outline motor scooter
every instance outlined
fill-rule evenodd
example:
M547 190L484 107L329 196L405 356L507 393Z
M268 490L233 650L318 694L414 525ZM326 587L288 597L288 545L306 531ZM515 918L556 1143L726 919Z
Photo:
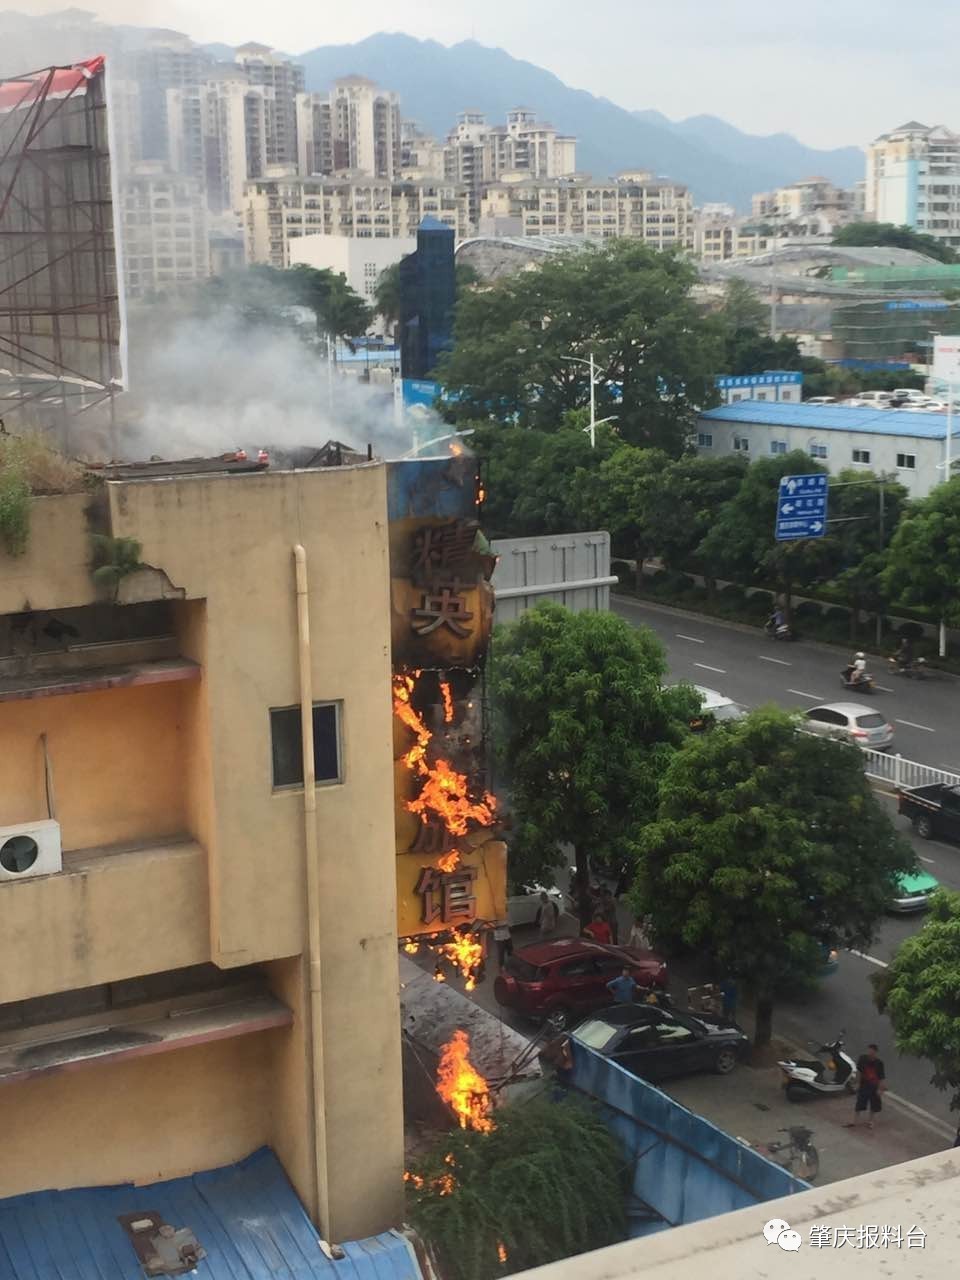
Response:
M809 1059L788 1059L777 1063L783 1074L783 1084L788 1100L796 1102L813 1095L831 1095L845 1092L853 1093L857 1086L857 1071L855 1062L844 1050L842 1032L833 1043L820 1046L816 1051L823 1058Z
M888 668L892 674L912 678L924 679L927 673L925 660L921 657L904 662L892 655L888 660Z
M864 671L858 675L848 667L841 672L841 677L844 688L872 694L875 690L875 682L872 675Z
M764 625L764 631L766 635L775 640L791 641L795 639L795 634L791 626L784 622L778 625L776 623L774 617L770 617Z

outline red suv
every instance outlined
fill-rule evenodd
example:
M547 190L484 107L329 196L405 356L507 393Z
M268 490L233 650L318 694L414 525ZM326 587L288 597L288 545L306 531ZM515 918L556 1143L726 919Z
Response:
M584 1013L614 1003L606 984L628 967L639 987L666 987L667 970L665 962L652 952L629 947L595 943L585 939L565 938L520 948L508 958L505 968L495 981L494 994L498 1003L529 1017L546 1021L557 1030L563 1030Z

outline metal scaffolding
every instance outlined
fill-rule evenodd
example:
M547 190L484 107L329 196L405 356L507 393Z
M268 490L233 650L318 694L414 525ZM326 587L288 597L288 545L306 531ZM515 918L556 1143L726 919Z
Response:
M19 413L24 424L54 430L68 446L75 415L102 407L112 430L115 392L120 388L121 307L115 246L104 61L102 57L65 67L51 67L0 82L0 419Z

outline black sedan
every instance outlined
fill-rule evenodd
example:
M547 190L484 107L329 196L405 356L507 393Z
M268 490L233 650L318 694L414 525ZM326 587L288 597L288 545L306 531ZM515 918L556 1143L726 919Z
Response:
M728 1074L749 1050L749 1038L739 1026L672 1008L666 1009L650 1005L619 1004L603 1010L582 1021L571 1033L575 1040L613 1060L630 1072L644 1079L657 1080L702 1070L711 1070L721 1074Z

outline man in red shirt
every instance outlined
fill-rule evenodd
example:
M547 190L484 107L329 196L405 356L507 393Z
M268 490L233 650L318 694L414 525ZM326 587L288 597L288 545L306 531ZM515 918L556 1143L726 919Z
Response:
M604 920L602 911L596 910L591 923L584 928L584 934L599 943L609 944L613 941L609 924Z

